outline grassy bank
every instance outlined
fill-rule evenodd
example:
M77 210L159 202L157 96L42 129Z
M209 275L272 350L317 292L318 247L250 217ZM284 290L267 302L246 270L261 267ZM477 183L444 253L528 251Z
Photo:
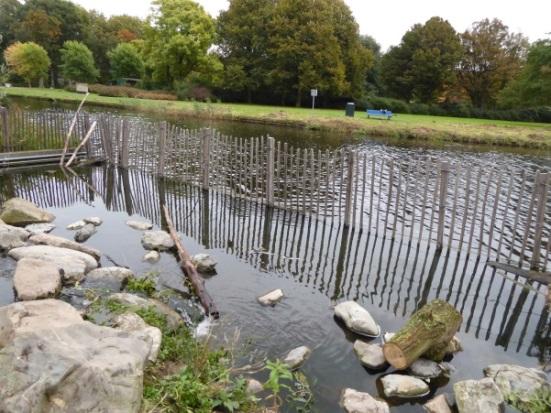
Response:
M180 101L160 101L140 99L107 97L91 94L88 100L92 104L139 111L169 113L211 119L228 120L289 126L301 128L342 131L360 136L386 137L437 142L449 142L546 149L551 149L551 124L478 119L443 117L421 115L399 114L390 121L367 119L363 113L357 112L355 118L346 118L343 110L318 109L314 111L309 109L240 104L186 102ZM0 92L10 96L27 97L43 99L52 99L68 102L81 101L82 95L62 90L27 88L0 88Z

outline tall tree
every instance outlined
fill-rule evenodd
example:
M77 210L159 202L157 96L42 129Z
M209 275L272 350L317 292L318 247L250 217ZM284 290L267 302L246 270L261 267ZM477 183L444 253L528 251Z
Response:
M49 67L51 63L46 50L38 44L31 42L24 43L16 42L7 48L4 52L4 57L9 69L25 80L30 88L34 81L40 80L47 76Z
M224 72L224 88L236 92L245 92L246 100L250 103L253 99L253 95L266 85L268 66L268 24L273 14L274 6L274 0L231 0L228 9L220 14L218 21L218 52L225 67Z
M377 42L375 38L369 35L360 35L360 41L364 47L371 51L373 58L373 63L372 67L368 70L367 74L366 85L366 92L368 93L381 94L382 88L380 77L380 68L382 56L381 45Z
M153 11L149 19L150 27L145 36L144 50L146 61L146 66L149 68L154 84L173 87L177 82L182 81L193 71L204 65L209 58L208 51L215 38L215 26L213 20L200 5L191 0L154 0L153 5Z
M463 55L458 72L461 85L469 95L474 106L481 107L486 107L495 105L498 94L520 71L528 46L528 40L521 34L511 33L506 25L498 19L491 20L485 19L474 23L471 29L464 32L461 36L461 41L463 48Z
M528 54L526 63L518 77L508 84L508 86L501 93L499 97L500 106L509 108L520 107L551 106L551 39L536 41L530 48Z
M90 83L95 81L99 76L99 72L95 65L93 55L89 48L84 43L76 41L66 41L60 51L61 55L61 67L62 73L65 79L76 82L81 82Z
M144 64L141 56L136 47L129 43L121 43L107 54L110 60L111 71L111 75L114 79L123 78L136 78L141 79L144 73Z
M424 24L416 24L403 36L400 45L391 48L388 53L383 56L381 64L381 77L387 91L391 96L408 100L415 100L425 103L435 102L449 85L455 83L455 69L461 57L462 51L459 37L449 22L439 17L433 17Z
M21 3L17 0L0 0L0 57L3 56L3 51L14 41L15 37L13 30L14 26L17 22L20 8L22 7Z

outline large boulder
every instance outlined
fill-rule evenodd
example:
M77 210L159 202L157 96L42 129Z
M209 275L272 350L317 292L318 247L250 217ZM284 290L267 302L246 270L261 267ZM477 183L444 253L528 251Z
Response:
M353 301L339 303L335 308L335 316L343 321L347 328L357 334L372 337L380 336L380 328L367 310L357 303Z
M141 241L144 248L148 250L167 251L175 246L174 242L171 237L167 232L163 231L147 231L143 233Z
M380 378L383 385L384 393L387 397L394 397L394 396L406 398L415 397L420 397L426 395L430 390L428 385L424 381L417 378L398 374L390 374Z
M35 300L45 298L53 297L57 295L61 289L61 283L62 281L59 267L54 263L32 258L24 258L18 261L14 277L14 287L18 299L24 301Z
M11 250L11 249L23 246L29 237L29 232L21 228L16 227L9 225L4 224L0 224L0 250Z
M88 272L98 267L98 262L91 256L82 252L69 249L56 247L45 245L33 245L12 249L8 254L13 258L17 260L25 258L33 258L51 262L56 264L62 270L62 274L64 283L69 284L81 281Z
M457 406L459 413L502 413L504 406L504 399L496 383L490 378L486 378L479 380L466 380L455 383L453 387Z
M75 413L96 412L136 412L140 411L143 385L143 368L151 349L149 344L126 332L107 327L98 326L83 320L77 310L66 303L56 300L41 300L16 303L0 309L0 411L8 413L29 412L71 412Z
M74 241L63 238L58 236L46 234L43 233L31 236L29 240L32 244L39 245L47 245L61 248L65 248L70 249L84 253L90 255L99 261L101 254L99 250L83 245Z
M36 223L48 223L55 220L55 216L48 212L39 208L34 204L21 198L12 198L4 203L0 215L0 219L4 221L6 224L18 226L23 226Z
M129 279L130 278L134 277L134 273L129 269L122 267L102 267L91 271L87 274L86 279L83 285L84 287L89 288L107 290L114 292L120 292Z
M341 393L340 406L348 413L390 413L389 405L384 401L378 400L374 398L368 393L364 393L348 388Z
M484 372L487 377L492 378L501 392L505 399L509 399L513 397L518 400L519 405L529 402L538 393L545 390L551 392L551 383L548 382L546 374L542 371L534 368L529 368L516 365L500 364L494 364L485 368Z
M139 315L132 313L125 313L117 316L114 320L113 327L133 334L138 338L147 342L150 346L150 351L148 355L148 360L152 362L156 361L160 350L162 339L162 333L158 327L149 326Z

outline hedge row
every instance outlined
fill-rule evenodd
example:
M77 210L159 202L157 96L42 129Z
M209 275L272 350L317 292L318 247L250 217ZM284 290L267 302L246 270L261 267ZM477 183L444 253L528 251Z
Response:
M398 113L457 117L490 119L503 120L540 122L551 123L551 106L545 106L528 108L501 110L495 109L486 109L476 108L464 103L456 104L431 105L418 103L409 103L395 99L379 97L369 97L358 102L360 109L386 109Z
M109 86L98 84L93 84L88 86L91 93L95 93L101 96L120 97L124 97L141 99L162 100L169 100L173 101L177 100L176 94L171 93L164 91L150 91L132 87L122 86Z

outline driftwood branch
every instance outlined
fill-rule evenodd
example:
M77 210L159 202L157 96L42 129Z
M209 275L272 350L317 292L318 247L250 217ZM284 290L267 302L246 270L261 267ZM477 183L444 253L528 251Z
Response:
M204 285L204 281L200 275L198 274L189 254L185 249L175 229L167 207L163 204L163 209L169 232L176 246L180 262L180 267L189 280L193 287L195 292L199 299L207 314L215 318L219 318L219 313L213 300L208 293Z
M70 138L76 125L78 118L78 116L86 100L90 93L86 93L81 102L74 116L68 132L65 140L64 147L60 161L59 165L63 167L65 156L66 154L68 149Z
M75 159L77 155L79 150L83 147L90 138L96 127L98 121L94 121L92 125L90 127L86 135L79 144L74 151L72 155L66 165L66 167L70 167L70 166Z

